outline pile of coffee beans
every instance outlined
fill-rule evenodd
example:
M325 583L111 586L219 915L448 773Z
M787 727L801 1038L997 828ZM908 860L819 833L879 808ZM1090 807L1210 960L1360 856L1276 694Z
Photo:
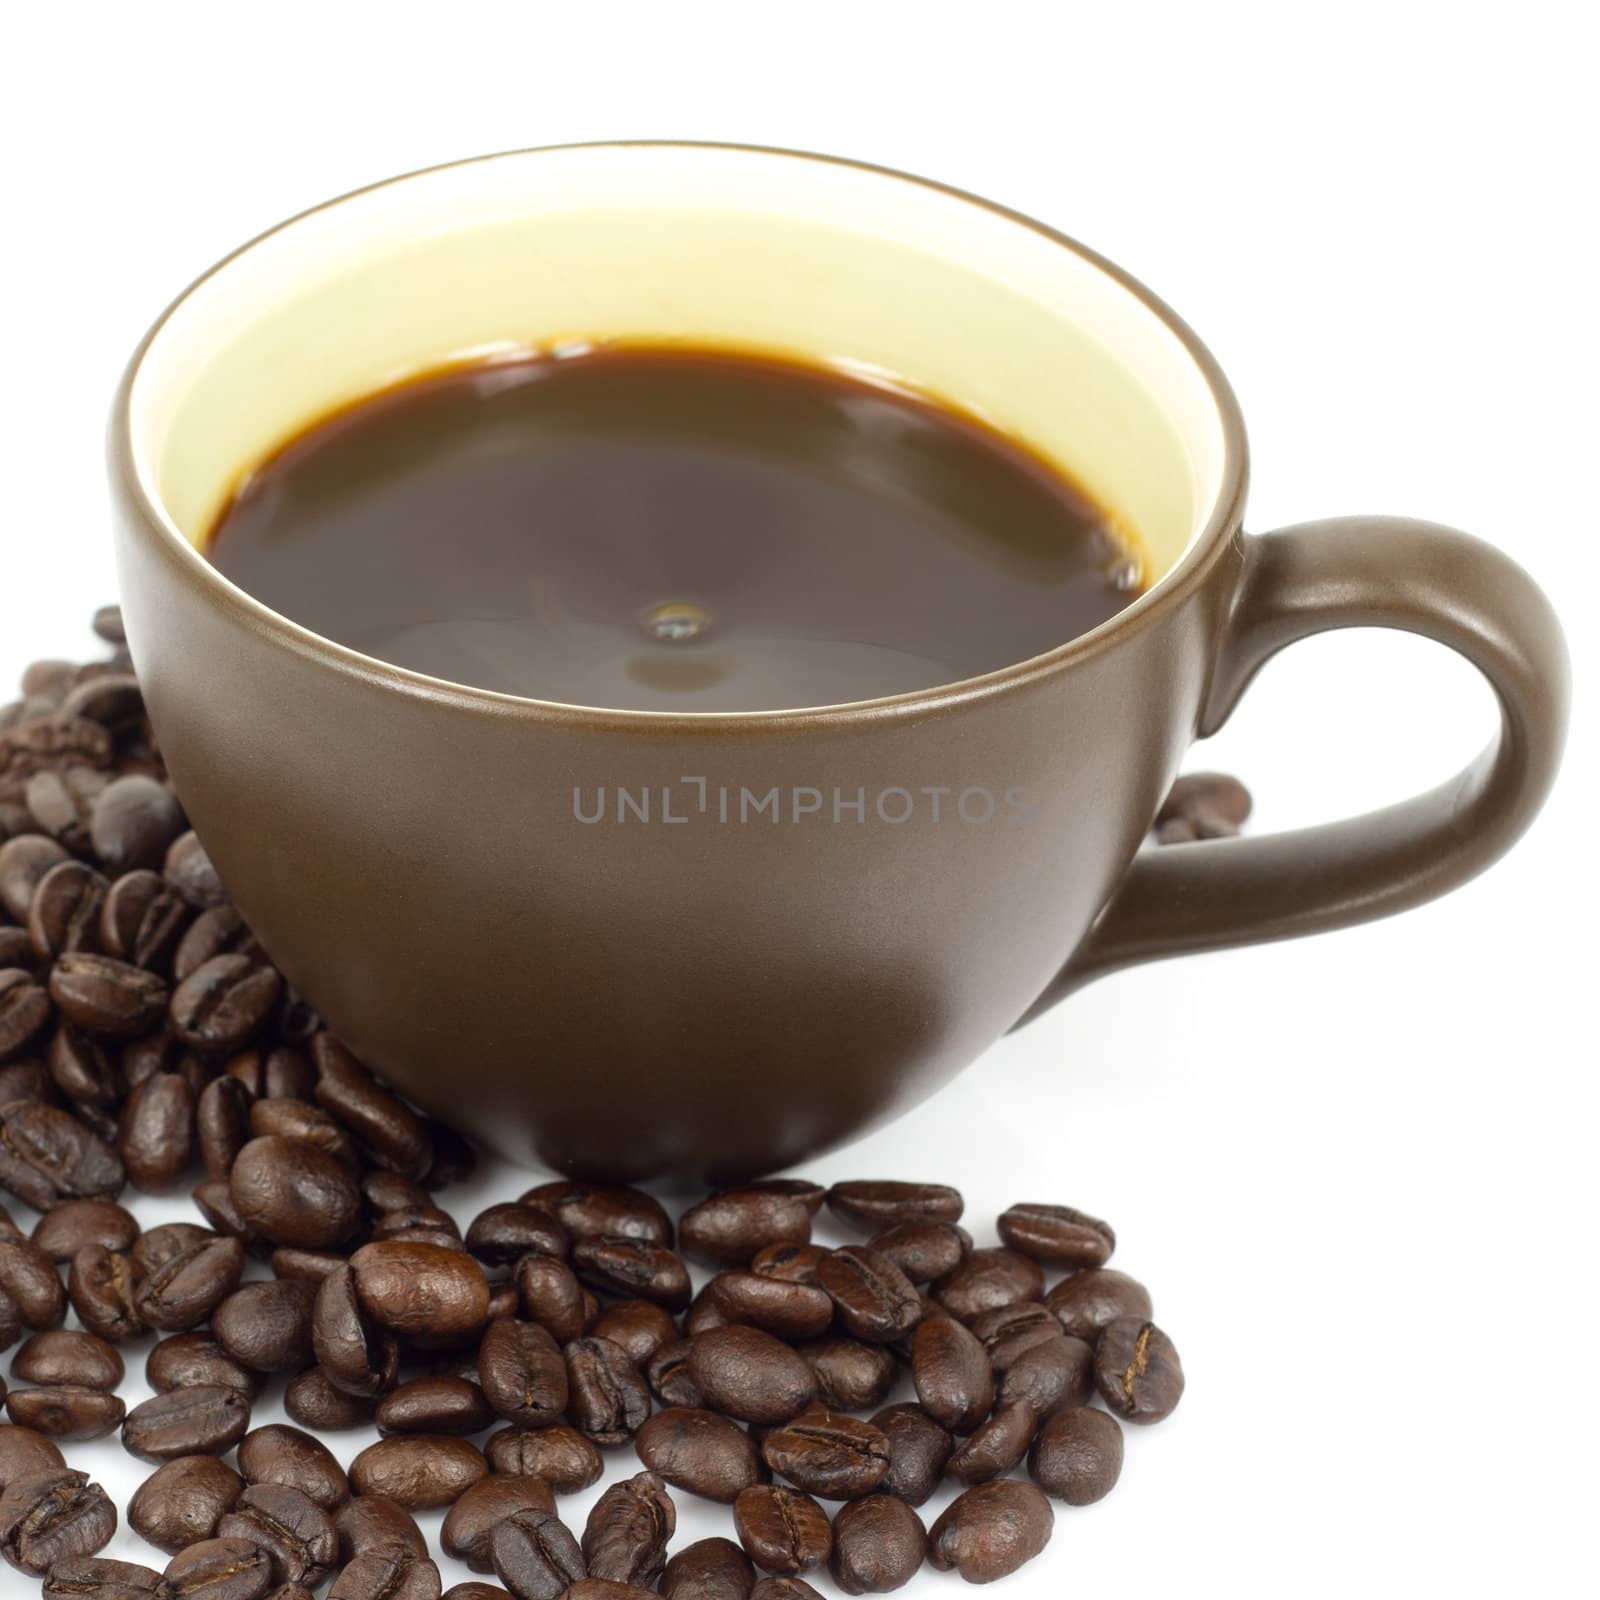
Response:
M168 784L112 607L95 620L116 654L90 666L37 662L0 718L0 1187L38 1214L28 1231L0 1207L0 1350L16 1347L0 1433L0 1555L59 1600L311 1600L331 1579L328 1600L440 1600L443 1582L413 1513L442 1509L441 1550L491 1581L457 1584L446 1600L807 1600L823 1571L847 1595L897 1590L927 1564L984 1583L1018 1570L1051 1538L1054 1504L1089 1505L1119 1479L1123 1423L1159 1422L1179 1403L1183 1371L1142 1284L1110 1266L1112 1228L1065 1205L1017 1204L997 1219L997 1245L974 1243L958 1190L936 1183L767 1181L709 1194L674 1221L654 1197L637 1190L554 1180L479 1213L463 1231L436 1195L473 1166L468 1145L387 1090L319 1021L277 973L236 913ZM112 1434L153 1469L125 1509L129 1526L169 1559L164 1569L99 1557L118 1527L118 1508L61 1448ZM736 1540L707 1538L672 1552L676 1491L729 1506ZM606 1488L580 1531L562 1521L557 1501L601 1481L608 1451L632 1451L645 1469ZM191 1186L198 1219L143 1228L119 1200L126 1188L162 1195ZM1186 812L1197 838L1241 807L1213 784ZM153 1334L143 1370L154 1396L126 1409L124 1348ZM379 1440L341 1463L324 1436L372 1424ZM276 1382L291 1423L253 1426L253 1409ZM917 1512L946 1481L962 1491L929 1528ZM829 1248L812 1237L825 1206L827 1225L853 1242Z

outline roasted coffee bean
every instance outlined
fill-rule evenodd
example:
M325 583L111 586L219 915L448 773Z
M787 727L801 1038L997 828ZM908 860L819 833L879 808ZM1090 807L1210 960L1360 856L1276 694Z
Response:
M60 1468L11 1479L0 1497L0 1552L13 1567L40 1577L59 1562L96 1553L109 1542L117 1527L117 1510L101 1486L90 1481L86 1473Z
M180 834L170 845L163 862L163 873L167 880L192 907L202 910L225 904L228 897L214 866L193 830Z
M71 1305L86 1329L113 1344L125 1342L143 1333L144 1327L137 1310L135 1277L128 1257L98 1244L88 1244L73 1257L69 1268L67 1292Z
M83 856L90 852L90 819L96 799L107 786L106 775L92 767L71 764L37 771L28 778L24 792L24 803L39 831L53 838L73 855Z
M1003 1248L974 1250L961 1265L933 1285L932 1295L950 1314L963 1322L970 1322L983 1313L1002 1307L1040 1300L1044 1292L1043 1276L1038 1263L1015 1251Z
M120 1053L114 1044L94 1039L68 1023L58 1025L51 1037L48 1054L49 1069L52 1081L65 1097L75 1103L80 1115L87 1106L106 1113L121 1104L128 1091Z
M892 1390L898 1374L896 1359L886 1347L835 1335L797 1345L798 1352L811 1367L817 1381L819 1401L833 1411L861 1411L880 1405Z
M181 1456L201 1454L221 1455L234 1446L249 1428L250 1398L238 1390L214 1385L196 1385L159 1394L133 1407L122 1426L123 1447L138 1458L157 1463Z
M47 1388L61 1385L113 1392L126 1374L122 1357L112 1345L91 1333L78 1330L54 1330L35 1333L17 1352L12 1363L13 1377Z
M622 1348L603 1338L587 1337L570 1342L564 1351L568 1381L567 1412L571 1423L600 1446L617 1446L631 1439L651 1412L650 1392L643 1376ZM525 1416L508 1418L528 1426Z
M741 1544L756 1566L778 1575L793 1575L825 1565L833 1551L831 1522L819 1504L807 1495L780 1486L760 1485L742 1491L734 1505L735 1528Z
M240 1473L249 1485L274 1484L292 1487L308 1495L318 1505L331 1512L349 1497L348 1479L334 1456L319 1440L297 1428L274 1424L258 1428L246 1434L239 1443L237 1454Z
M666 1565L659 1582L660 1593L668 1600L747 1600L755 1581L754 1568L741 1549L727 1538L713 1537L697 1541L677 1553Z
M65 1459L57 1445L50 1439L34 1430L9 1424L0 1424L0 1492L14 1480L65 1468Z
M1114 1413L1129 1422L1145 1424L1161 1421L1176 1408L1184 1388L1184 1377L1178 1354L1169 1337L1152 1322L1137 1316L1116 1318L1102 1330L1094 1354L1094 1378L1100 1396Z
M750 1592L749 1600L822 1600L822 1596L814 1587L797 1577L785 1577L770 1576L759 1579Z
M691 1338L701 1333L732 1325L735 1319L729 1316L708 1284L693 1300L681 1319L684 1333Z
M657 1589L591 1577L578 1580L565 1593L564 1600L656 1600L658 1593Z
M491 1534L491 1555L495 1572L516 1600L556 1600L572 1585L587 1576L581 1550L570 1530L552 1513L528 1509L501 1520Z
M1013 1361L999 1382L996 1402L1002 1407L1023 1403L1042 1419L1061 1407L1086 1405L1094 1389L1094 1350L1087 1342L1065 1334L1031 1347Z
M1047 1306L1040 1302L1022 1302L980 1314L968 1325L983 1346L996 1375L1002 1374L1027 1350L1061 1336L1061 1324Z
M357 1173L360 1167L360 1157L354 1142L344 1128L328 1113L308 1100L267 1096L256 1099L248 1108L249 1130L252 1137L280 1136L314 1145Z
M220 1236L210 1229L188 1222L171 1222L157 1225L143 1232L135 1242L129 1254L137 1276L146 1276L198 1247L214 1241Z
M1048 1500L1036 1486L1016 1479L1000 1479L965 1490L940 1516L930 1532L929 1560L937 1570L956 1570L967 1582L986 1583L1009 1575L1043 1551L1053 1530L1053 1513Z
M1186 824L1190 830L1188 837L1213 837L1237 833L1251 814L1253 803L1250 793L1237 778L1222 773L1200 772L1180 776L1173 784L1157 815L1156 826L1159 831L1172 824Z
M834 1184L826 1193L828 1208L841 1220L872 1233L903 1222L954 1223L959 1221L964 1209L964 1202L958 1190L945 1185L886 1181L857 1181Z
M218 1524L218 1537L248 1539L268 1552L274 1583L302 1583L313 1589L319 1587L337 1561L338 1540L334 1524L327 1510L301 1490L278 1482L250 1484L241 1494L235 1506Z
M50 1020L51 1008L48 994L23 969L12 968L0 971L0 1060L14 1059L42 1033ZM24 1199L30 1198L20 1190L15 1190ZM7 1187L15 1187L8 1180Z
M379 1553L358 1555L338 1576L328 1594L328 1600L441 1600L442 1582L437 1566L430 1559ZM281 1600L276 1596L269 1596L267 1600Z
M43 1584L43 1600L168 1600L171 1592L161 1574L146 1566L96 1557L70 1557L53 1565Z
M144 1539L170 1555L215 1536L218 1522L233 1508L245 1486L243 1478L229 1466L209 1454L174 1458L157 1469L137 1490L128 1505L128 1522Z
M209 1178L226 1179L239 1153L250 1140L252 1098L244 1085L238 1078L224 1074L211 1081L200 1094L196 1107L195 1130L199 1154Z
M53 1260L31 1240L0 1237L0 1288L15 1305L23 1325L34 1330L47 1330L61 1326L67 1305L67 1297Z
M928 1284L953 1272L972 1250L971 1236L957 1224L908 1222L896 1224L874 1235L867 1246L899 1268L914 1285Z
M584 1292L574 1272L564 1262L544 1254L527 1254L516 1263L515 1279L521 1310L526 1318L547 1328L560 1345L582 1336L585 1329L586 1315Z
M743 1323L759 1327L790 1341L817 1337L826 1331L833 1321L834 1303L828 1292L819 1286L793 1283L747 1271L727 1271L713 1278L707 1288L729 1323Z
M676 1322L664 1308L644 1300L632 1299L619 1302L601 1312L589 1331L597 1338L604 1338L621 1347L641 1372L659 1351L681 1337Z
M657 1200L641 1191L624 1187L603 1187L558 1180L532 1188L521 1196L521 1202L544 1209L556 1216L574 1240L598 1238L629 1238L670 1247L673 1242L673 1224Z
M358 1454L349 1466L349 1479L353 1491L360 1496L378 1495L390 1498L409 1510L432 1510L450 1505L475 1482L488 1475L488 1466L481 1452L463 1439L439 1435L396 1435L378 1441Z
M784 1422L806 1410L817 1397L817 1380L803 1357L771 1335L747 1326L732 1326L701 1333L690 1344L688 1363L691 1377L707 1405L741 1421L767 1425Z
M667 1546L676 1528L676 1510L663 1482L656 1474L646 1471L611 1485L596 1502L589 1515L580 1543L588 1578L652 1588L665 1566Z
M1116 1269L1102 1268L1073 1273L1056 1285L1043 1300L1068 1333L1093 1343L1108 1324L1119 1317L1148 1318L1152 1315L1152 1303L1148 1290L1136 1280Z
M186 1045L213 1055L239 1049L265 1025L281 994L281 979L276 969L249 955L236 953L212 957L182 980L172 994L170 1010L173 1027Z
M378 1213L429 1205L428 1191L418 1182L389 1171L375 1170L364 1174L362 1178L363 1193L369 1205Z
M191 916L188 906L155 871L137 870L124 873L111 883L100 910L98 940L103 953L155 972L168 969Z
M874 1494L843 1506L833 1522L834 1547L829 1569L837 1585L847 1595L885 1593L901 1588L919 1571L928 1551L928 1536L920 1518L907 1504L886 1494Z
M428 1548L424 1535L409 1511L392 1499L377 1495L357 1495L340 1506L333 1515L339 1542L339 1562L346 1565L365 1551L426 1559Z
M474 1336L486 1323L489 1298L488 1283L478 1262L464 1252L416 1242L385 1241L363 1246L351 1259L357 1297L362 1309L379 1325L411 1341L433 1348L460 1342Z
M349 1394L370 1398L392 1390L397 1380L400 1352L394 1336L379 1328L361 1307L356 1291L354 1270L346 1266L328 1275L317 1287L313 1305L312 1338L314 1356L331 1384Z
M176 1074L159 1074L138 1085L130 1094L122 1114L119 1147L130 1183L144 1194L164 1194L174 1189L190 1165L195 1111L194 1095L184 1078Z
M730 1190L715 1194L685 1211L679 1223L679 1240L685 1253L720 1266L742 1267L748 1265L760 1250L773 1245L804 1245L810 1241L812 1213L800 1197L749 1188Z
M949 1316L929 1316L917 1329L912 1344L912 1375L918 1398L925 1410L943 1426L958 1434L970 1433L986 1417L994 1402L993 1374L981 1344L969 1329Z
M683 1261L668 1247L633 1238L604 1236L577 1239L572 1250L573 1265L581 1281L602 1292L625 1297L637 1297L681 1311L690 1301L690 1278Z
M1086 1405L1061 1409L1042 1423L1029 1454L1029 1473L1046 1493L1077 1507L1094 1503L1109 1493L1119 1478L1123 1457L1123 1434L1114 1416Z
M1069 1270L1102 1267L1115 1249L1115 1235L1109 1225L1080 1211L1064 1206L1028 1203L1011 1206L998 1220L998 1231L1005 1245L1043 1264Z
M208 1180L194 1187L191 1193L195 1206L213 1230L239 1239L249 1253L260 1256L270 1253L271 1244L245 1220L234 1203L228 1181Z
M970 1485L991 1480L1008 1472L1026 1455L1039 1426L1040 1415L1024 1401L1001 1405L966 1439L960 1442L947 1464L947 1475L957 1482Z
M871 1493L881 1484L889 1468L890 1450L888 1439L873 1425L848 1416L814 1410L768 1432L761 1447L764 1460L772 1470L806 1493L825 1499L853 1500Z
M321 1432L351 1429L368 1425L373 1419L375 1407L372 1399L348 1394L334 1386L320 1366L308 1369L289 1381L285 1389L283 1400L285 1410L292 1420L303 1427Z
M38 884L50 870L70 859L69 853L56 841L41 833L28 832L0 843L0 904L14 923L26 924Z
M318 1075L314 1096L318 1104L338 1118L368 1152L375 1164L417 1180L425 1177L431 1164L433 1151L428 1122L377 1083L363 1065L332 1036L323 1031L310 1040L312 1056Z
M692 1340L681 1340L662 1347L647 1365L646 1376L653 1393L665 1405L698 1409L703 1403L703 1396L689 1369L689 1358Z
M177 947L172 962L173 979L180 984L209 960L225 954L261 955L260 946L236 909L230 903L222 903L201 911L188 926ZM304 1086L308 1093L315 1080L308 1064Z
M508 1591L495 1584L475 1581L468 1581L454 1586L445 1593L441 1600L513 1600ZM328 1600L334 1600L331 1594Z
M531 1430L505 1428L491 1435L484 1449L494 1474L538 1478L558 1494L573 1494L599 1480L604 1470L603 1458L594 1443L576 1430L563 1424Z
M315 1145L278 1136L252 1139L237 1155L229 1180L229 1192L245 1224L274 1243L305 1248L324 1248L349 1239L360 1219L360 1192L352 1169Z
M817 1269L821 1262L830 1252L823 1246L778 1244L764 1248L751 1259L751 1270L761 1275L783 1281L814 1285L817 1281Z
M167 1566L165 1576L175 1600L249 1600L262 1600L273 1586L270 1552L250 1539L212 1537L181 1550Z
M59 955L49 977L49 994L63 1017L95 1036L118 1039L133 1038L154 1030L165 1016L168 998L167 985L158 975L108 956L84 952Z
M247 1397L253 1396L260 1384L260 1375L229 1356L209 1333L182 1333L158 1342L151 1350L145 1364L146 1382L158 1393L200 1386L215 1386L236 1389Z
M375 1419L380 1434L419 1433L465 1436L482 1431L492 1425L496 1416L478 1384L456 1376L433 1376L414 1379L395 1388L376 1406Z
M30 1428L49 1437L68 1442L101 1438L115 1431L123 1422L125 1407L121 1399L102 1390L71 1386L11 1389L5 1399L6 1410L16 1425Z
M64 1201L54 1206L41 1217L32 1234L32 1241L59 1265L68 1263L86 1245L99 1244L105 1248L119 1251L128 1249L139 1235L138 1223L124 1207L108 1200L85 1199Z
M489 1207L474 1219L467 1232L465 1242L470 1252L488 1267L511 1267L527 1254L564 1259L570 1247L570 1239L565 1228L546 1210L517 1203L506 1203Z
M96 609L91 620L92 631L101 639L116 646L126 644L126 634L120 605L115 604L107 604Z
M65 954L93 952L98 948L102 911L110 886L106 877L81 861L66 861L52 868L40 881L35 892L27 923L30 941L36 958L44 962L53 961Z
M213 1334L226 1353L255 1371L267 1373L297 1373L315 1361L311 1320L318 1286L296 1280L269 1280L245 1283L220 1303L211 1317Z
M541 1427L558 1420L567 1407L570 1392L568 1367L554 1339L541 1325L502 1317L490 1324L484 1335L478 1353L479 1383L494 1413L522 1427Z
M38 959L26 929L0 922L0 971L16 969L28 972L38 964Z
M914 1506L920 1506L929 1499L942 1480L946 1465L956 1445L951 1434L919 1405L907 1403L890 1406L873 1416L872 1423L888 1440L891 1463L881 1485L883 1490Z
M63 698L57 712L57 724L80 718L94 722L113 732L125 732L138 724L144 716L143 696L136 678L131 672L118 672L102 664L90 664L78 669L74 676L74 685Z
M120 873L161 868L171 844L187 828L183 810L170 788L148 776L136 774L117 778L93 793L90 814L90 835L95 853L110 872Z
M115 1198L123 1187L125 1176L121 1159L109 1145L73 1116L41 1101L18 1101L0 1106L0 1185L42 1213L65 1198Z
M509 1515L528 1508L554 1514L555 1506L550 1487L535 1477L494 1473L472 1484L451 1507L441 1527L440 1542L445 1554L464 1563L474 1573L489 1573L494 1570L489 1541L495 1527Z
M846 1332L869 1343L887 1344L906 1336L923 1317L922 1298L904 1274L890 1261L865 1247L849 1247L832 1252L818 1267L818 1283L833 1299Z
M707 1499L731 1505L743 1490L765 1481L766 1474L754 1442L746 1431L728 1419L704 1409L672 1407L651 1416L639 1430L635 1446L642 1463L671 1486Z

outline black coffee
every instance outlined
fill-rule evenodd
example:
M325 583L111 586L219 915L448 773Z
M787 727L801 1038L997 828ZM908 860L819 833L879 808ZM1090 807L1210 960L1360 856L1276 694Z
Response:
M838 371L721 352L627 347L468 366L414 380L314 424L246 480L205 547L216 566L259 600L323 636L429 675L546 700L624 708L702 711L772 709L870 699L968 678L1040 654L1102 623L1136 596L1145 579L1142 557L1114 535L1104 512L1053 468L971 416Z

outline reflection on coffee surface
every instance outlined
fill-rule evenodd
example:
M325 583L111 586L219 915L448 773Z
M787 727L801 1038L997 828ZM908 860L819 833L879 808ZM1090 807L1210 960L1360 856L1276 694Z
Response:
M221 572L264 603L315 632L370 655L443 679L551 701L642 710L745 711L824 705L916 691L991 671L1047 651L1104 622L1137 596L1146 578L1144 558L1103 509L1058 470L969 414L855 373L728 351L620 345L462 365L413 379L313 424L247 478L213 530L205 550Z

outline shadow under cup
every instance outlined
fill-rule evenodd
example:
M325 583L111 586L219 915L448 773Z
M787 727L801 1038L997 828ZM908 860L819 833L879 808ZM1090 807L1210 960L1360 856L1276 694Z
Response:
M1225 383L1186 329L1116 270L1036 225L946 189L847 162L731 147L640 144L529 151L441 168L362 191L284 224L219 265L173 305L129 366L112 435L126 624L163 750L188 809L233 894L276 961L348 1043L419 1102L511 1155L594 1176L732 1176L779 1168L903 1111L965 1065L1018 1019L1058 972L1122 874L1194 729L1224 586L1198 583L1158 629L1171 571L1208 568L1236 524L1244 472L1241 430ZM773 352L880 373L957 402L1062 467L1137 538L1150 562L1150 591L1094 633L984 677L892 699L802 711L711 714L616 711L519 699L425 678L320 639L231 586L196 551L243 476L309 421L414 374L465 359L613 337Z

